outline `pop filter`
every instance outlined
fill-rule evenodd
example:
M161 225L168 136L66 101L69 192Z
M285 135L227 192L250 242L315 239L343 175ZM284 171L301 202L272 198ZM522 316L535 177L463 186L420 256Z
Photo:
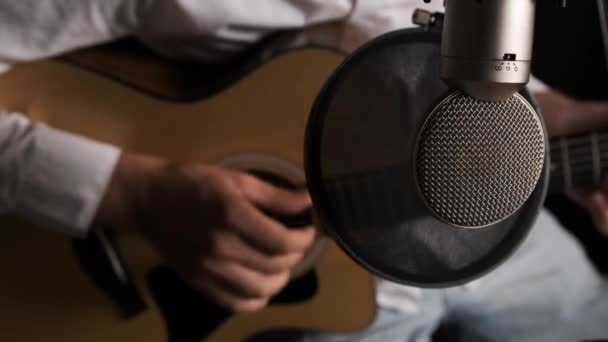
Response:
M441 287L461 284L485 274L506 259L527 235L544 200L548 181L546 134L542 120L529 94L525 89L505 101L495 102L477 100L447 86L440 78L441 34L417 29L405 29L387 34L372 40L349 56L337 69L321 90L312 109L308 124L305 148L306 177L315 208L322 227L352 258L374 274L399 283L425 287Z

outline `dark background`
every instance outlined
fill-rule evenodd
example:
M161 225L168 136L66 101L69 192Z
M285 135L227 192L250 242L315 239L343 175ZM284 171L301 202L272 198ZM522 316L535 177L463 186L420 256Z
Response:
M537 2L537 12L533 64L532 68L535 75L550 86L570 96L585 100L608 100L608 71L605 61L600 23L596 1L590 0L570 0L566 9L559 8L554 1L541 0ZM598 269L604 273L608 273L608 239L597 233L587 212L576 205L564 196L552 194L548 196L546 204L571 233L577 237L585 246L590 257Z

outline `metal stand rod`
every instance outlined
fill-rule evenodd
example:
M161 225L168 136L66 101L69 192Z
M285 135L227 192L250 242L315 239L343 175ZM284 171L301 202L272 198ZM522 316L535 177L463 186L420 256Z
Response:
M605 59L606 65L608 69L608 5L605 0L597 0L598 10L599 17L601 26L603 42Z

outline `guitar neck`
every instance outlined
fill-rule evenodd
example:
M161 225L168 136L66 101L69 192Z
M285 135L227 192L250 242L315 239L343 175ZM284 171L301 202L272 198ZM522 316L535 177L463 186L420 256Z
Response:
M598 185L605 176L608 165L608 131L594 131L586 133L555 138L551 139L549 144L550 154L550 176L549 191L555 192L562 191L566 191L576 188L587 187Z

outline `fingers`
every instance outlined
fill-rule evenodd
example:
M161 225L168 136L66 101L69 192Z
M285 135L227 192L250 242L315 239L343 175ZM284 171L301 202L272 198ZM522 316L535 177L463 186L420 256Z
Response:
M257 311L265 307L268 302L268 298L242 298L234 295L217 285L211 281L204 281L197 284L197 288L203 292L207 293L213 301L235 312L252 312Z
M200 290L208 294L213 300L235 312L251 312L259 310L266 306L269 300L288 284L292 268L303 258L303 252L289 254L271 255L266 255L249 245L234 233L219 230L214 233L212 241L212 248L199 264L201 269L187 274L200 275L189 279L197 279L192 283Z
M285 214L297 214L303 211L312 205L311 199L308 193L304 191L293 192L276 187L260 180L254 176L246 174L240 174L239 179L243 192L247 199L256 205L264 209L275 212Z
M208 259L203 262L203 267L207 276L203 279L197 281L195 285L212 296L217 301L221 304L235 311L251 311L258 310L267 304L270 298L279 292L287 283L289 279L289 272L283 272L271 276L261 274L245 267L237 263L224 260L214 259Z
M313 242L315 237L315 229L311 226L293 230L287 228L276 221L263 214L251 204L246 202L232 207L232 211L228 213L227 224L243 239L249 244L260 250L266 254L287 254L303 252L308 249Z
M596 225L598 230L604 235L608 236L608 201L603 193L599 192L593 194L590 200L590 207L593 219Z
M220 230L215 232L210 253L211 258L230 260L238 263L248 268L264 274L274 274L289 271L303 258L304 252L298 252L289 254L271 255L266 255L249 245L235 234Z
M271 275L265 275L250 269L238 263L225 260L215 259L208 259L203 261L203 268L211 275L213 275L213 281L227 290L233 295L245 298L270 298L279 292L287 283L291 274L287 271Z

